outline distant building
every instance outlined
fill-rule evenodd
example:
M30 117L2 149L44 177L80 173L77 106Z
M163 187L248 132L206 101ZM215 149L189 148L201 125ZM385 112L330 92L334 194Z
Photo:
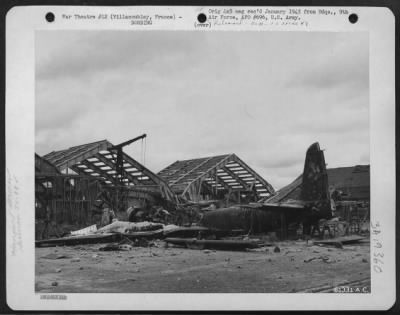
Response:
M345 201L364 201L366 202L370 200L370 165L357 165L350 167L343 167L327 169L329 190L333 192L334 190L338 192L338 199ZM267 200L270 202L284 202L290 200L300 199L300 195L302 182L302 175L299 175L293 182L277 191L275 195Z
M361 230L367 230L369 226L370 210L370 165L356 165L358 166L328 169L328 179L332 198L334 201L334 215L350 223L349 232L358 232Z
M370 165L357 165L350 167L341 167L337 168L327 169L328 175L328 181L330 188L341 192L341 200L364 201L369 201L370 197Z

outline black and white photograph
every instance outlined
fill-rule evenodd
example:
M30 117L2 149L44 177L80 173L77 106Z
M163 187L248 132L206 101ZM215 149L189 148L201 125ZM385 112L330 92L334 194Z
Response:
M370 181L368 39L367 33L229 32L131 31L40 31L36 33L35 162L35 242L36 246L35 287L36 292L64 292L241 293L335 292L347 289L370 293L369 235Z
M81 310L325 310L389 309L395 298L395 183L394 20L389 10L382 8L328 7L48 7L17 8L7 15L7 150L6 155L7 247L7 303L14 309Z

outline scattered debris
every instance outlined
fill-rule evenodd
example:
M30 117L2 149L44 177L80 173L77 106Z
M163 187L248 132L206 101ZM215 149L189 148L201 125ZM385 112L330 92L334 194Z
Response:
M331 246L342 249L343 248L343 244L340 242L336 241L323 243L319 243L319 241L315 241L314 244L320 247L327 246Z
M320 256L316 257L312 257L304 260L305 263L308 263L314 260L321 260L325 262L328 262L329 261L329 257L327 256Z
M120 245L116 243L112 243L108 244L98 249L101 251L119 251L120 249Z
M72 257L66 255L60 254L56 254L52 253L45 256L40 257L42 258L47 259L57 260L55 259L68 259Z
M131 245L127 244L121 244L123 245L119 245L119 249L123 251L127 251L132 250L133 247Z
M130 239L126 237L123 238L125 239L122 239L119 243L119 245L123 245L125 244L133 246L134 244L134 242Z
M140 239L135 239L134 244L133 242L132 246L139 247L150 247L154 245L154 243L146 239L138 238Z

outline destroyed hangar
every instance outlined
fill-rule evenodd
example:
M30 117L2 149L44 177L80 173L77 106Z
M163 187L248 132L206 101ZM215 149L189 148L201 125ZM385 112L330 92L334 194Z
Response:
M304 173L292 183L276 192L268 182L235 154L221 155L173 162L156 174L123 151L124 147L147 136L143 135L115 146L106 140L75 146L64 150L54 151L41 157L35 153L36 236L37 240L68 236L68 232L92 225L100 227L115 221L147 221L186 227L196 227L219 231L251 233L273 233L282 239L299 235L298 223L303 225L303 233L314 233L310 226L315 226L322 219L330 219L338 210L342 217L358 226L354 231L360 231L361 221L369 220L369 166L359 166L348 168L326 169L323 153L315 143L307 150ZM317 207L319 211L317 215L310 215ZM105 216L109 218L109 222L103 220Z

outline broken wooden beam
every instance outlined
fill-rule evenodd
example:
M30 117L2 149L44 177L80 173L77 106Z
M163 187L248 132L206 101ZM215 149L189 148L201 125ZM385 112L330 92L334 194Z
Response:
M35 241L35 247L46 247L65 246L69 246L86 244L90 244L105 243L118 241L122 238L120 234L109 233L111 234L97 234L81 236L66 237L42 240Z
M248 248L255 248L260 246L259 242L252 241L238 240L200 240L193 238L167 238L164 240L168 243L180 246L188 247L190 248L197 247L200 249L209 249L230 250L244 250Z

